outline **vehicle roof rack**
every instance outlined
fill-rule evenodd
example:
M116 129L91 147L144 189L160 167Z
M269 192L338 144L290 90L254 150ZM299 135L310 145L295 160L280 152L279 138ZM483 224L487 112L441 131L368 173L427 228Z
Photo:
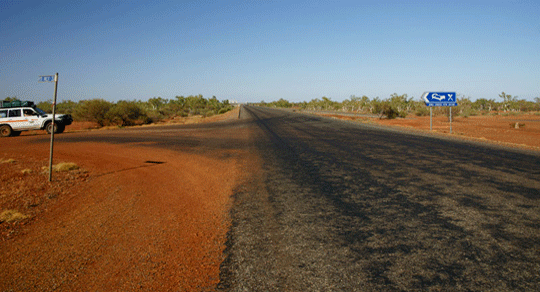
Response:
M17 100L13 101L0 101L0 108L4 108L23 107L32 107L34 106L34 102L30 101L24 101Z

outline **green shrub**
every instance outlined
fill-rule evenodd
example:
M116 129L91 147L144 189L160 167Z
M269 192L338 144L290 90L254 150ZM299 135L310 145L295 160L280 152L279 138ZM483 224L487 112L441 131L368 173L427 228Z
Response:
M150 120L144 109L140 105L133 101L120 101L110 109L107 113L106 117L109 121L109 123L121 126L130 126L140 124L148 123Z
M89 100L81 101L74 111L74 117L81 120L95 122L99 124L97 125L104 126L110 124L109 116L110 117L109 111L113 107L113 103L106 101L102 99L95 99Z
M57 104L57 112L65 114L72 114L75 120L95 122L101 127L110 125L127 126L156 122L166 119L170 119L178 116L185 117L192 115L201 115L208 117L218 114L222 114L233 109L228 100L220 101L214 96L209 100L200 95L186 97L182 96L176 96L176 99L168 100L160 97L152 98L148 102L136 101L121 101L114 103L101 99L84 100L77 103L70 101L64 101ZM50 100L44 102L40 102L37 106L47 112L52 112L52 104Z
M232 108L231 106L230 106L229 106L219 109L218 114L222 114L227 112L233 109Z
M48 113L52 113L52 103L49 99L49 101L40 102L36 104L37 107L44 111Z
M408 114L408 112L407 112L403 110L404 111L400 111L398 115L400 118L406 118Z
M464 108L460 114L461 116L466 117L473 116L477 116L478 114L479 113L475 110L471 108L466 108L465 110Z
M383 114L384 115L389 119L395 119L399 114L399 112L393 107L388 103L383 103L381 106L381 118Z

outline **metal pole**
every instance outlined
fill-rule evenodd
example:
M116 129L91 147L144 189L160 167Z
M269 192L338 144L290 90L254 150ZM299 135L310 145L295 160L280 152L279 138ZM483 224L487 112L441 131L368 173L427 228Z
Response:
M54 100L52 106L52 128L51 133L50 148L49 169L49 182L53 181L52 180L52 173L53 153L54 140L55 124L55 113L57 97L58 77L58 73L56 73L55 77L55 81Z
M452 108L450 105L450 134L452 134Z
M429 109L430 107L430 131L432 131L432 108L430 105Z

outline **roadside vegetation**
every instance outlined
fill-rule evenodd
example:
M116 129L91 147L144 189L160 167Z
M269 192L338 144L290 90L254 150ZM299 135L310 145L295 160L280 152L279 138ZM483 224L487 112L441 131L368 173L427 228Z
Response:
M80 167L76 164L72 162L62 162L52 166L54 172L65 172L73 170L78 170L79 168ZM47 172L48 174L48 169Z
M131 101L123 100L116 102L112 102L102 99L82 100L78 102L67 100L57 103L56 112L64 114L71 114L76 121L85 121L94 122L101 126L127 126L156 123L175 118L179 116L184 117L199 115L205 117L211 116L224 113L233 109L233 107L228 100L219 101L215 96L209 99L205 98L201 95L193 96L177 96L173 99L164 99L160 97L156 97L152 98L147 101ZM52 100L36 103L37 107L49 113L52 113ZM17 100L17 97L9 97L4 100L9 101Z
M329 98L325 97L313 99L307 102L292 103L283 99L268 103L262 101L256 105L269 107L290 108L308 111L330 111L353 112L377 115L381 118L385 117L391 119L399 117L405 118L409 115L424 116L429 115L430 111L423 101L419 98L410 97L406 94L399 95L396 92L387 99L382 99L378 97L372 98L365 96L359 97L354 95L342 102L333 101ZM470 97L466 97L463 95L458 96L458 106L452 109L453 115L468 117L478 115L497 114L510 115L525 112L536 112L540 111L540 97L536 97L534 101L527 101L503 92L495 99L479 99L473 102ZM433 107L433 115L448 115L449 107Z
M22 220L23 220L29 217L28 216L18 212L17 210L5 210L0 213L0 223L3 222L10 222Z

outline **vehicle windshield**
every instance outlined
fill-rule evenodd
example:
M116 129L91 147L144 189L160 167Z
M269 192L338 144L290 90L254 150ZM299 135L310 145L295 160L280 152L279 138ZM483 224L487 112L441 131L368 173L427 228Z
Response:
M36 107L37 108L34 108L39 114L43 116L47 115L48 114L44 111Z

